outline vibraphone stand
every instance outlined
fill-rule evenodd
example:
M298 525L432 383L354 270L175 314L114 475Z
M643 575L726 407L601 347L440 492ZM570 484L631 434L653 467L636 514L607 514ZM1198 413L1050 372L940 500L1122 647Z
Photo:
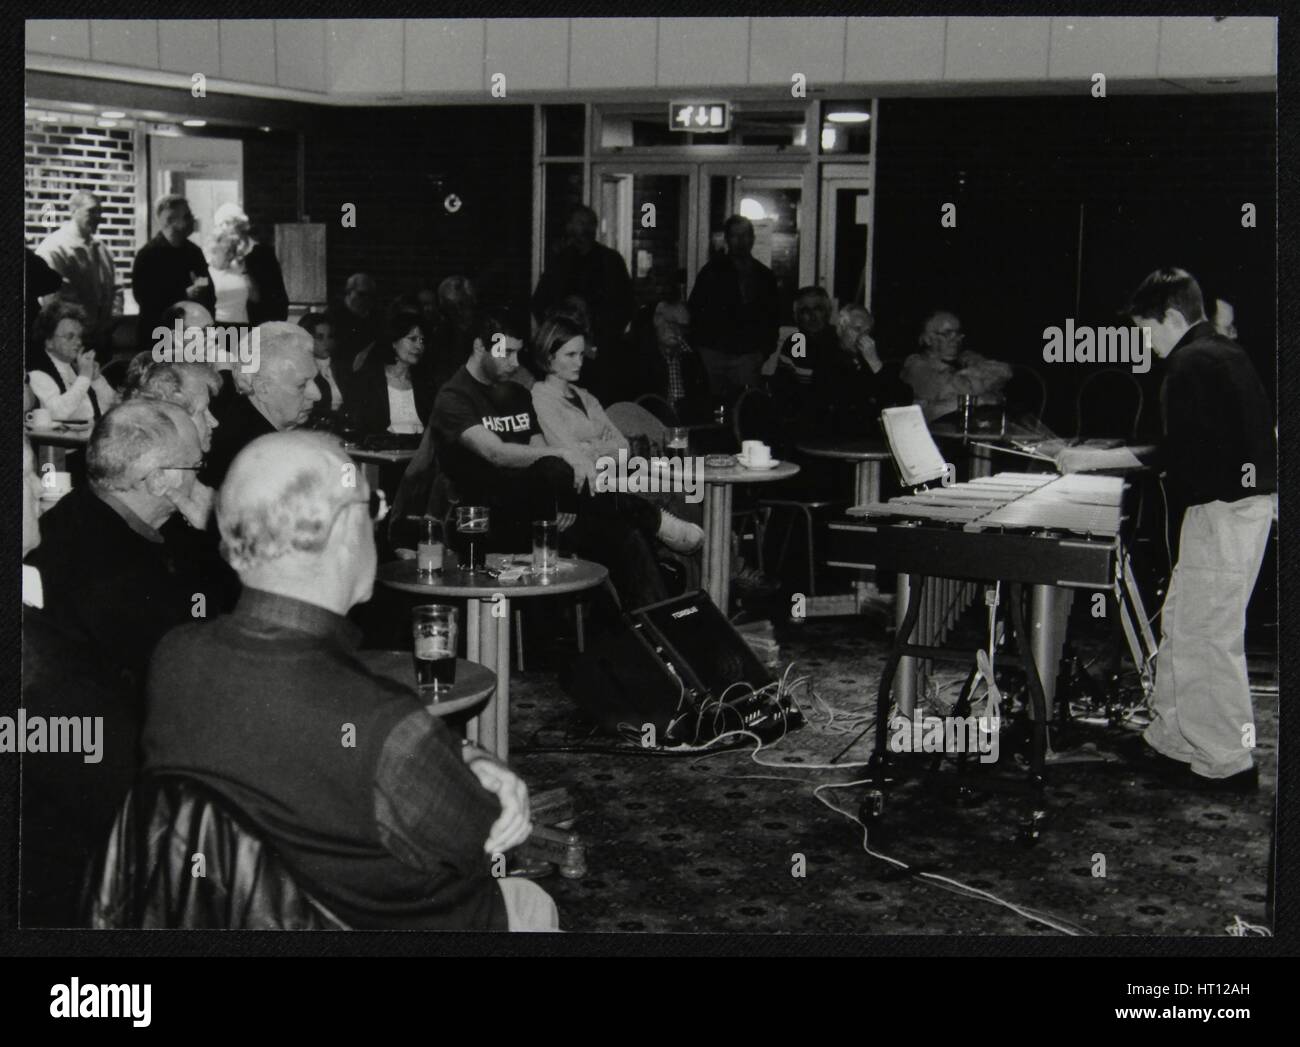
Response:
M1018 823L1017 838L1023 844L1034 844L1040 837L1047 819L1045 764L1048 747L1048 715L1045 694L1032 650L1025 615L1022 584L1010 581L1007 585L1011 620L1018 654L999 654L999 664L1020 668L1025 673L1029 700L1030 767L1027 779L1017 784L992 778L968 779L963 784L1027 794L1027 804ZM874 749L867 766L868 791L859 812L864 823L878 822L883 815L886 789L901 779L887 746L889 712L894 680L901 658L908 656L948 662L970 663L970 649L912 643L926 588L937 580L928 576L908 574L908 607L894 638L884 666L877 696ZM969 709L969 682L953 714L966 715L959 706ZM834 760L838 760L863 735L859 734Z

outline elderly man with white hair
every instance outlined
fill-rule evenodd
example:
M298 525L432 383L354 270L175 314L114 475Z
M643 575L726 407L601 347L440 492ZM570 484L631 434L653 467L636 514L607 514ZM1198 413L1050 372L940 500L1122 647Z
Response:
M274 320L258 326L253 333L258 339L259 355L257 369L247 374L239 367L232 372L239 394L223 404L218 404L218 426L202 479L209 487L219 487L232 461L242 449L259 436L299 428L306 423L320 394L315 381L318 372L314 357L312 336L298 325Z
M112 318L115 296L115 278L114 261L107 245L95 235L102 221L102 203L92 192L76 191L68 201L69 220L56 231L44 239L35 252L64 279L63 287L57 293L59 297L77 304L85 311L87 342L94 348L103 339Z
M154 645L169 628L191 619L204 588L191 562L162 533L165 522L194 499L195 477L203 458L197 431L184 409L165 402L138 400L116 406L104 415L92 434L86 455L87 482L60 499L40 520L41 544L27 559L41 574L45 610L96 652L106 665L140 683Z
M224 553L245 587L233 614L176 630L161 643L151 667L143 747L146 772L180 772L205 782L238 808L296 878L349 927L370 928L556 930L555 904L534 883L491 876L492 857L525 841L531 830L528 789L512 771L481 750L458 740L421 706L412 690L373 674L357 659L358 631L345 617L350 609L371 597L377 562L372 495L336 439L306 431L262 436L237 455L219 495L217 513Z

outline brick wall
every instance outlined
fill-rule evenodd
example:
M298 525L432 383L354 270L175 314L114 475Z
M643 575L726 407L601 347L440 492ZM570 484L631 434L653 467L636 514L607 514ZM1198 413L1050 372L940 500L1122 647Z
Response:
M59 113L56 122L42 121L29 114L25 122L25 244L33 248L68 219L67 201L76 190L94 191L103 204L103 220L98 233L113 255L119 287L128 287L135 252L142 238L137 212L137 149L134 129L125 128L101 128L92 119Z
M348 275L362 269L377 278L381 300L459 272L474 278L484 298L523 304L530 291L532 184L532 117L530 107L478 107L338 109L328 125L307 132L305 157L306 209L312 221L326 223L328 280L331 297L338 297ZM356 228L343 228L340 219L343 203L356 205ZM452 192L462 201L459 209L449 213L443 203Z

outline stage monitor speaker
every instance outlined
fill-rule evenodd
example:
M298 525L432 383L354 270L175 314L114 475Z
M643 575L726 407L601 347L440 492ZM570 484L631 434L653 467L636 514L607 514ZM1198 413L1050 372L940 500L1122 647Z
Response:
M657 741L679 744L701 744L729 730L746 729L768 741L802 725L803 718L790 696L777 693L776 679L703 591L697 590L631 612L627 628L607 637L573 662L561 681L575 701L604 729L616 733L654 723Z

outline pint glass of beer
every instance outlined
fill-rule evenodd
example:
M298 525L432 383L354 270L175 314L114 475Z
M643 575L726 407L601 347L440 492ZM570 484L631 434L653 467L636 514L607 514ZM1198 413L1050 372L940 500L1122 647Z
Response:
M455 681L456 656L458 635L457 608L446 605L420 605L412 609L413 652L417 687L422 701L437 702L447 698Z

